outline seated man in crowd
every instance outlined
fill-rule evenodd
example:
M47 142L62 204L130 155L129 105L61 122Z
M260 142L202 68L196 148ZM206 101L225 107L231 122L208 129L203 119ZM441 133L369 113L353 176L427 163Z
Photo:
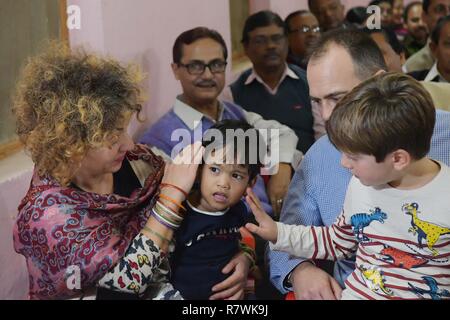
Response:
M408 32L403 41L404 46L406 51L406 57L408 58L417 52L425 46L427 42L428 35L428 31L426 26L422 18L422 1L415 1L410 3L409 3L405 9L403 19Z
M248 111L255 112L267 119L273 119L293 129L298 137L297 149L305 153L314 142L313 122L308 87L305 72L300 68L294 65L286 63L288 48L286 29L283 21L278 15L270 11L260 11L247 18L243 31L242 40L246 54L252 62L253 67L243 72L235 82L230 85L224 93L224 98L235 102Z
M310 87L311 99L319 105L324 119L328 119L337 102L357 85L377 73L387 69L381 52L374 41L366 33L352 30L337 30L325 34L315 45L308 65L307 74ZM293 177L281 215L281 222L289 224L316 225L332 225L342 209L346 189L351 177L350 171L340 166L341 153L333 147L327 136L323 136L309 150ZM303 259L295 259L284 253L269 251L271 282L283 293L294 291L296 299L339 299L345 279L354 270L354 261L350 260L339 261L334 267L334 277L315 265L314 261ZM436 123L432 139L429 156L450 165L450 112L436 110Z
M450 0L423 0L422 5L423 8L422 17L423 20L427 26L429 33L436 27L437 22L440 18L450 14ZM420 50L416 53L409 57L404 66L404 71L408 73L421 70L430 69L433 65L435 61L430 48L429 44L431 40L429 38L426 45Z
M345 28L349 27L349 25L345 20L345 7L340 0L308 0L308 5L309 9L315 16L319 20L319 25L323 31L327 31L333 29L342 27Z
M296 65L305 70L307 65L307 51L313 41L320 37L320 29L317 18L310 12L305 10L299 10L288 15L285 20L285 25L287 30L288 36L289 51L287 59L288 63Z
M450 83L450 51L449 47L450 41L450 15L440 19L437 24L431 35L431 39L430 48L435 59L435 62L431 69L427 69L413 72L409 74L417 80Z

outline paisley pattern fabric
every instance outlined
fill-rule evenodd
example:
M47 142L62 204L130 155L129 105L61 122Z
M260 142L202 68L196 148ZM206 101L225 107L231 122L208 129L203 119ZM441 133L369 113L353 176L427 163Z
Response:
M51 176L39 176L35 171L28 191L18 208L19 212L14 229L14 246L16 251L25 256L29 274L29 294L31 299L48 299L73 297L96 285L99 279L106 275L109 270L116 265L125 254L133 240L137 236L147 220L154 202L156 192L164 171L164 161L156 156L146 146L136 145L135 149L127 154L127 158L133 168L139 165L147 167L149 173L142 188L138 188L127 198L115 194L101 195L61 186ZM74 287L68 284L75 276L79 276L79 286Z

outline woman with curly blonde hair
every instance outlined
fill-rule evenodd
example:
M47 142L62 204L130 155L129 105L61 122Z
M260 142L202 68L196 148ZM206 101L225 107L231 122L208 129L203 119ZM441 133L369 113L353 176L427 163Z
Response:
M35 168L29 190L20 205L14 232L14 249L26 258L30 283L30 299L70 298L89 295L95 289L104 288L131 294L135 297L141 297L153 290L160 293L159 279L167 273L165 255L173 234L183 219L183 201L192 186L203 151L200 143L187 147L178 157L177 164L166 164L146 147L134 144L127 131L131 117L141 111L139 83L141 79L139 72L131 67L124 67L112 59L106 59L81 51L73 52L63 45L54 45L47 52L29 60L18 84L13 107L17 120L17 133L35 163Z

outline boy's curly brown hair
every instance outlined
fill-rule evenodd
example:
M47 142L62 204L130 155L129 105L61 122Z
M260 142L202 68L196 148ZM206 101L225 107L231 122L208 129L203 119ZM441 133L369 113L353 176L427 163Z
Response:
M117 130L132 113L137 112L138 118L142 107L140 82L143 74L134 66L123 67L115 60L87 53L81 49L73 51L64 44L52 42L44 53L30 59L23 70L17 86L12 108L16 118L18 136L31 156L40 175L49 174L62 185L68 185L73 177L73 172L78 168L89 149L101 147L113 142L119 134Z

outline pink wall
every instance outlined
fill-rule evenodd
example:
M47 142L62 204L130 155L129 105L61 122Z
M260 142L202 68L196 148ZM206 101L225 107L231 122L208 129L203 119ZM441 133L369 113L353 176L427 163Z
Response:
M307 0L300 1L284 0L272 0L271 3L270 10L274 11L280 15L282 19L286 18L286 16L290 13L295 11L304 9L308 9Z
M74 5L79 6L81 10L80 13L81 29L69 32L70 42L75 44L84 46L87 49L96 51L100 53L105 53L104 41L105 42L104 37L105 33L102 15L103 15L102 2L97 0L75 0L77 1L67 0L67 6Z

